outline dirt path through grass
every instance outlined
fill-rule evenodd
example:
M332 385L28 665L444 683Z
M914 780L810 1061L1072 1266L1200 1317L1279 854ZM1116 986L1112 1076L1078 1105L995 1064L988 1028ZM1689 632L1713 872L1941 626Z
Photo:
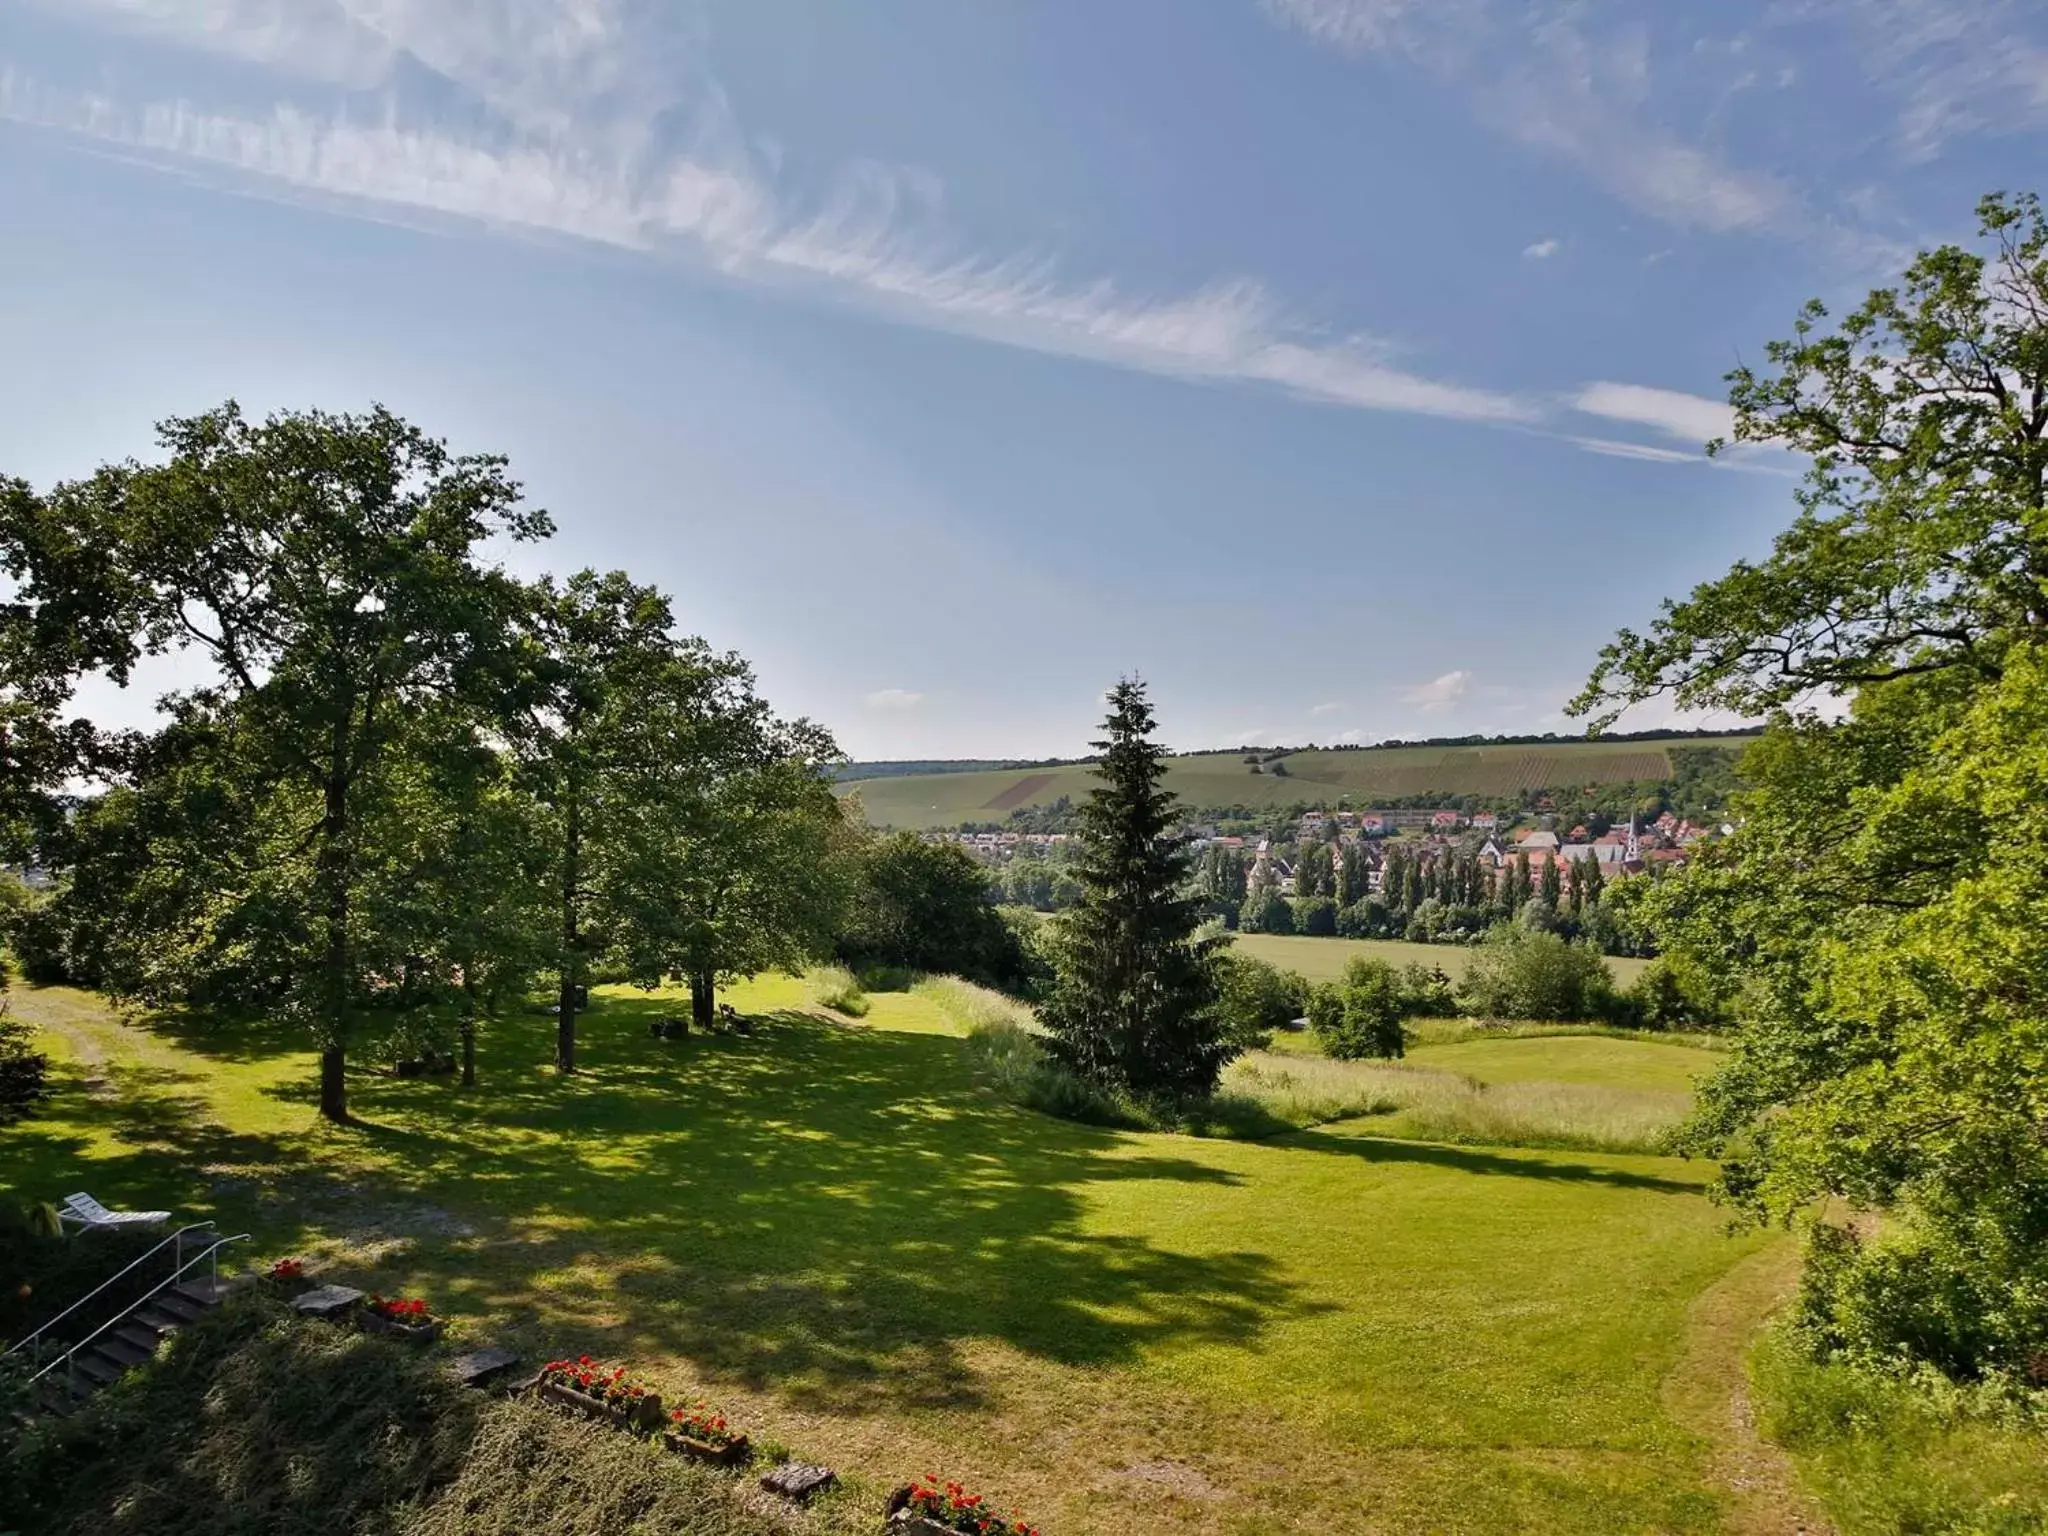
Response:
M1798 1245L1787 1238L1743 1259L1695 1301L1688 1312L1684 1353L1662 1386L1663 1403L1674 1420L1710 1442L1709 1474L1729 1498L1726 1530L1733 1536L1832 1536L1833 1529L1815 1500L1802 1489L1787 1453L1763 1439L1757 1428L1744 1362L1760 1327L1795 1285L1799 1264Z

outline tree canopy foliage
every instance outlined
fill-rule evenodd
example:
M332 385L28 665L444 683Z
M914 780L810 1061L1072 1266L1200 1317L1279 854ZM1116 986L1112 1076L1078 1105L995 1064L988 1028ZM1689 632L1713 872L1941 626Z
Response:
M1988 197L1979 208L1986 253L1946 245L1913 261L1899 287L1878 290L1830 331L1817 303L1767 352L1770 368L1730 375L1739 441L1780 443L1810 456L1799 516L1763 563L1742 565L1667 609L1646 637L1625 633L1605 652L1577 708L1604 713L1661 693L1683 706L1777 712L1773 726L1745 755L1737 831L1687 872L1644 893L1641 912L1689 987L1713 981L1741 1024L1728 1065L1704 1086L1689 1145L1722 1160L1722 1193L1762 1220L1818 1211L1831 1199L1892 1214L1877 1237L1829 1226L1817 1232L1799 1317L1820 1351L1932 1364L1956 1376L2024 1372L2048 1350L2048 1000L2042 996L2048 860L2040 814L2048 787L2048 218L2030 197ZM1847 712L1807 708L1818 689Z
M557 1067L575 1067L575 1018L599 961L647 982L684 977L706 1016L718 981L827 954L846 900L852 830L829 789L840 755L826 732L771 713L743 661L678 632L667 598L620 572L521 582L484 554L494 540L539 540L552 530L494 455L462 456L380 407L356 416L290 411L253 423L231 404L160 426L164 462L115 464L40 494L19 480L0 481L0 557L16 589L0 613L0 719L10 744L0 772L0 838L35 849L65 877L55 900L19 916L38 964L141 1000L274 1015L304 1024L321 1048L321 1113L345 1120L348 1052L364 1033L457 1025L471 1078L473 1030L551 975L559 998ZM110 740L60 714L81 671L100 667L121 679L143 653L196 651L211 676L167 701L168 721L154 733ZM57 801L55 787L85 769L105 787L72 809Z

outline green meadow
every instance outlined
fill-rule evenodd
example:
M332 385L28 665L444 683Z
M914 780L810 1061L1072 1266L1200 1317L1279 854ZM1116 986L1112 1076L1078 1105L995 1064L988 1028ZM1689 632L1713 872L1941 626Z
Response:
M1283 759L1284 772L1253 771L1239 753L1195 753L1168 759L1166 784L1189 808L1280 807L1303 803L1368 809L1376 799L1424 795L1511 797L1525 789L1667 780L1674 771L1666 748L1657 742L1573 742L1462 747L1396 747L1292 752ZM952 827L964 821L1001 822L1018 807L1049 805L1063 795L1078 802L1096 783L1091 764L1071 764L1057 767L949 772L865 779L841 785L841 793L858 792L866 816L874 825L918 829ZM1682 743L1688 746L1734 745L1748 738L1699 738Z
M258 1257L295 1254L355 1284L428 1296L466 1339L504 1341L533 1358L574 1350L627 1360L671 1394L706 1396L757 1436L836 1465L860 1492L930 1470L971 1483L1060 1533L1764 1531L1789 1493L1741 1467L1769 1457L1740 1427L1741 1350L1783 1287L1786 1240L1729 1236L1694 1164L1658 1156L1426 1138L1428 1103L1243 1142L1091 1129L1015 1109L976 1091L961 1064L961 1025L935 992L875 994L858 1022L819 1009L803 981L764 978L730 994L758 1023L754 1036L652 1040L646 1025L676 999L604 988L585 1024L585 1070L565 1080L546 1068L551 1020L524 1016L485 1035L478 1088L361 1072L350 1086L359 1126L318 1125L302 1036L187 1019L120 1019L87 993L18 989L15 1005L60 1056L59 1092L45 1112L3 1133L0 1191L46 1199L83 1186L111 1204L160 1205L255 1234ZM1650 1098L1676 1105L1707 1053L1680 1046L1564 1036L1423 1045L1409 1067L1420 1081L1544 1091L1547 1115ZM1505 1137L1544 1122L1506 1117Z
M1465 946L1411 943L1407 941L1242 933L1235 936L1235 947L1244 953L1298 973L1313 983L1337 979L1351 959L1358 957L1378 959L1397 966L1415 964L1442 969L1454 982L1463 976L1473 952ZM1637 978L1649 962L1631 957L1609 956L1606 962L1618 986L1627 987Z

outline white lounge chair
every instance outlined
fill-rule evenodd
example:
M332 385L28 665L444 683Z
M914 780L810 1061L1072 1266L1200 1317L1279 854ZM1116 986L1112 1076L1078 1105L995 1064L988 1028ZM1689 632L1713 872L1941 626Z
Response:
M104 1207L88 1193L80 1192L66 1196L59 1207L60 1221L76 1223L86 1229L162 1223L168 1220L171 1213L166 1211L113 1211Z

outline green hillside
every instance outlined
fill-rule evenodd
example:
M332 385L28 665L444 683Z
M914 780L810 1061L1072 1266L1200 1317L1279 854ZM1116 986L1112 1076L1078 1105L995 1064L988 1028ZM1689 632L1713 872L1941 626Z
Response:
M1293 752L1255 774L1239 752L1193 754L1171 759L1167 783L1190 808L1283 807L1300 802L1367 809L1374 802L1420 796L1503 798L1528 790L1668 780L1674 774L1668 747L1740 746L1748 737L1655 741L1528 743L1467 746L1425 746ZM903 775L844 784L841 792L858 791L868 819L875 825L924 829L954 826L964 821L1001 821L1017 808L1049 804L1064 795L1077 800L1092 787L1093 770L1087 763L1054 767Z

